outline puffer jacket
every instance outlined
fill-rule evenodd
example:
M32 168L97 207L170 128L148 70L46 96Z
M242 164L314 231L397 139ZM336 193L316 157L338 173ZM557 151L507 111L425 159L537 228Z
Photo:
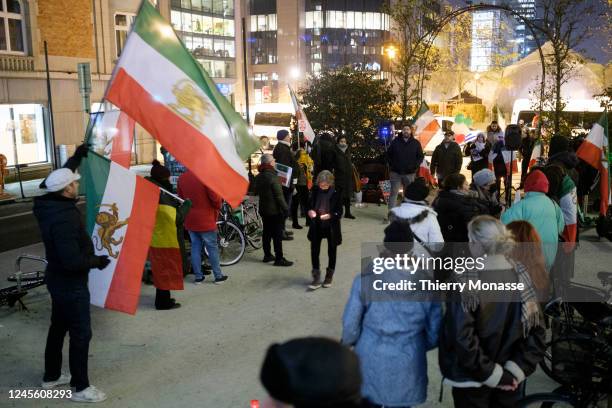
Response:
M274 168L268 165L262 165L260 168L260 172L255 179L255 184L256 192L259 197L259 212L262 217L287 214L288 210L288 207L284 197L281 184Z
M56 290L69 290L73 288L87 288L89 270L98 266L99 260L94 251L93 243L90 236L87 232L76 204L77 200L64 197L56 193L50 193L34 198L33 212L38 222L48 263L46 271L46 282L50 291Z
M524 198L517 203L513 205L502 214L501 220L504 224L508 224L513 221L522 220L527 221L533 225L543 242L543 251L545 256L546 266L549 271L553 264L556 256L559 237L562 233L565 226L565 222L560 207L544 193L531 191L526 193Z
M424 212L428 212L425 218L417 222L410 222L410 226L412 233L418 237L418 239L434 251L439 251L443 246L444 238L437 218L438 214L424 201L413 201L405 199L400 206L396 207L391 210L392 216L405 220L409 220L419 216Z
M505 368L520 382L532 373L543 357L545 348L545 330L540 326L533 327L525 337L521 315L521 302L484 302L482 299L474 311L464 310L459 293L446 304L446 313L444 317L441 330L438 356L440 368L445 382L455 387L477 387L484 386L493 387L497 386ZM496 277L491 281L500 282L518 282L516 272L512 269L491 271L480 276L484 281L487 275L494 273Z
M383 406L413 406L425 402L428 382L426 352L437 346L441 315L441 306L439 302L431 302L407 300L403 301L367 301L362 295L362 276L358 275L354 280L347 304L344 311L342 341L346 345L353 346L360 359L361 370L363 375L362 395L372 402ZM385 271L383 278L397 281L401 278L412 279L407 271ZM397 279L392 275L397 273Z

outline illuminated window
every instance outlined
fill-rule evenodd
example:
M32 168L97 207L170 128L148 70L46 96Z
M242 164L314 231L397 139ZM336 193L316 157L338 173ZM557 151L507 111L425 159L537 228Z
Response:
M25 27L23 13L23 9L20 1L14 0L0 0L0 52L5 53L22 54L26 54L25 35Z

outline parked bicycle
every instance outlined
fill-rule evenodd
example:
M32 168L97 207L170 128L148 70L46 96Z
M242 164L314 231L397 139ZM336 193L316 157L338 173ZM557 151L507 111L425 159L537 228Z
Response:
M28 291L37 287L45 285L45 270L47 263L46 259L38 256L23 254L18 257L15 263L15 273L8 277L8 282L14 282L17 284L0 289L0 306L5 305L12 307L18 303L24 310L27 309L22 299L28 292ZM43 269L30 272L22 272L21 266L23 260L33 261L44 265Z
M584 285L572 284L567 289L575 292L579 291L590 299L597 299L597 302L564 302L560 299L555 299L546 306L545 311L551 330L551 339L547 342L544 358L540 365L544 372L561 385L554 392L530 395L521 401L520 407L563 407L567 406L583 408L600 406L607 398L608 406L612 405L612 272L599 272L597 276L605 289L594 288Z
M258 211L258 204L247 197L238 208L232 209L227 202L223 202L217 223L218 239L221 266L229 266L235 264L240 261L244 254L248 245L255 249L261 248L262 244L262 239L263 223Z

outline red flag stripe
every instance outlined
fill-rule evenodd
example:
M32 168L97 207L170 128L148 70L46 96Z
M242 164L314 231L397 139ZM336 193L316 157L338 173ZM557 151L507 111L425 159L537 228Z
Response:
M580 146L576 154L580 158L596 169L599 169L601 160L602 153L602 149L586 140L580 145Z
M434 119L417 135L423 149L425 149L427 145L440 128L438 122Z
M118 135L113 139L111 157L110 155L111 160L121 165L122 167L129 168L131 163L131 157L135 122L127 115L123 112L120 112L117 123Z
M209 139L162 103L158 102L134 79L121 67L117 73L107 95L107 99L118 106L156 138L159 142L188 168L193 171L200 181L225 199L230 205L234 207L241 203L248 188L248 181L233 169L223 158Z
M151 237L155 224L157 208L159 199L159 188L153 184L137 176L133 204L128 227L106 299L105 308L135 314L139 300L143 269L149 247L149 240L143 240L142 237Z

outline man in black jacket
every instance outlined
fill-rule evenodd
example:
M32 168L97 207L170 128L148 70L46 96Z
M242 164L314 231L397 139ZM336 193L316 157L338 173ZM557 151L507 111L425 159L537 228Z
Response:
M432 175L437 174L438 184L442 186L442 181L447 175L459 173L462 167L463 157L461 149L458 144L454 140L454 132L450 131L445 132L443 143L442 141L434 150L432 157L430 169Z
M91 338L90 305L90 296L88 288L88 274L92 268L104 269L110 262L108 256L96 256L91 239L85 228L76 204L78 197L79 175L74 172L83 156L87 155L87 146L81 146L73 157L66 163L67 167L53 171L42 184L49 193L34 199L33 211L40 228L48 263L46 271L46 284L52 300L51 325L48 334L45 352L45 370L42 387L46 389L70 383L77 390L72 395L71 400L82 402L99 402L106 399L106 394L89 384L87 369L89 344ZM63 343L66 332L70 334L69 361L71 378L61 373Z
M403 127L402 134L395 138L391 143L387 151L387 158L390 169L390 174L391 190L388 205L389 211L397 205L397 197L401 185L406 186L414 181L417 172L424 157L423 151L420 142L415 139L410 124Z
M284 197L289 209L291 206L293 192L297 183L298 173L298 165L294 154L291 150L291 135L286 129L282 129L277 132L277 138L278 142L273 151L272 155L277 163L290 167L292 170L291 179L289 187L282 187ZM293 239L286 230L284 224L289 215L288 212L285 216L283 223L283 240L291 240Z

